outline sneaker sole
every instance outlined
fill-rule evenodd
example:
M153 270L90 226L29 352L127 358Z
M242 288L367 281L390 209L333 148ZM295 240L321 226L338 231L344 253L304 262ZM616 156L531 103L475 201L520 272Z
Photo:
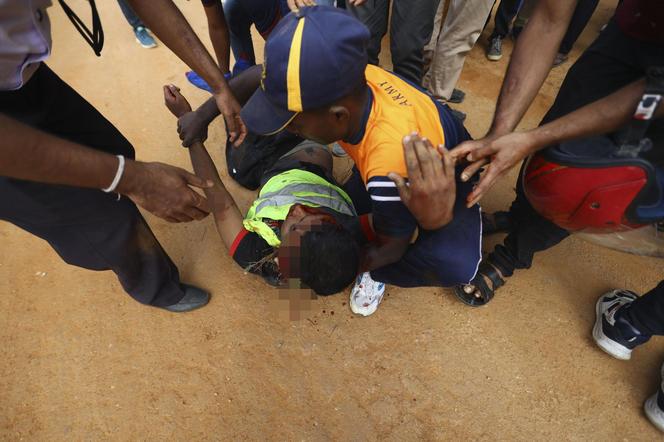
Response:
M645 414L648 419L659 431L664 432L664 412L660 410L657 404L657 392L644 402L644 410Z
M600 297L596 304L596 319L592 334L594 339L597 344L603 351L617 359L624 360L631 360L631 350L628 349L607 337L603 332L602 327L601 303L605 295L613 294L615 292L610 292Z
M488 55L487 53L486 57L491 61L499 61L502 57L502 55Z
M154 48L158 47L156 43L151 45L145 45L137 38L136 37L136 42L139 43L140 46L147 49Z

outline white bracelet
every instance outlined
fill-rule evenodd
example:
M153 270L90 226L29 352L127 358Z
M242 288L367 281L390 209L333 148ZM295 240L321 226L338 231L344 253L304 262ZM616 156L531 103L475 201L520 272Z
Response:
M110 193L114 191L117 187L123 175L124 170L125 166L125 157L122 155L117 155L119 162L118 168L115 176L112 182L108 188L103 189L102 188L103 192Z

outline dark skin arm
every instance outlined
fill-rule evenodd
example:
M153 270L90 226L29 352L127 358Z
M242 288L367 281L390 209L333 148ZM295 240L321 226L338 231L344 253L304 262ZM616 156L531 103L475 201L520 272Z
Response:
M247 130L240 117L241 107L231 92L224 78L223 74L179 10L171 0L128 0L133 9L145 23L177 56L204 79L212 89L217 106L223 115L232 140L238 146L246 136Z
M383 235L377 232L375 240L366 247L360 265L360 272L364 272L373 270L399 261L405 253L410 243L411 236L403 237L393 237Z
M461 153L474 163L465 170L463 174L473 174L488 158L492 158L486 172L473 192L469 196L467 204L471 205L477 202L495 182L499 178L530 154L556 143L611 132L623 126L630 120L645 90L645 80L642 79L626 86L612 94L553 121L530 131L510 133L494 140L491 144L478 149ZM664 114L664 107L660 104L652 118L662 118Z
M208 31L217 60L219 66L222 73L226 73L230 71L229 59L230 55L230 39L228 27L225 18L224 12L221 1L219 1L204 7L208 25Z
M68 141L40 131L0 114L0 126L2 134L0 138L0 175L29 181L101 189L110 185L118 169L118 160L115 156ZM172 222L189 221L205 217L209 212L207 200L194 191L192 187L204 188L210 185L206 181L182 169L160 163L146 163L127 159L124 173L115 192L128 196L140 206L160 217Z
M203 103L196 111L190 112L185 114L178 119L178 132L182 141L184 146L189 146L196 140L206 141L207 135L207 129L209 125L220 113L214 99L210 98ZM258 65L250 68L230 80L229 85L230 89L241 104L245 103L257 89L260 82L262 67Z
M213 185L204 189L205 194L209 202L211 210L215 220L216 227L225 246L230 250L234 240L243 228L243 219L235 202L223 183L213 162L202 142L196 140L189 149L192 165L197 175L203 179L210 181ZM168 108L177 118L191 111L191 106L174 85L163 87L165 103Z

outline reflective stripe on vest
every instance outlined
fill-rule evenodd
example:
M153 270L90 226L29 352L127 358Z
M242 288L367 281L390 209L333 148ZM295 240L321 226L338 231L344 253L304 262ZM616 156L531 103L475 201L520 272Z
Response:
M266 223L262 219L284 221L292 207L295 203L311 207L325 207L347 216L356 216L356 212L349 197L343 190L317 175L307 171L293 169L272 177L262 188L259 195L249 210L243 222L245 229L256 233L260 236L272 247L278 247L282 241Z

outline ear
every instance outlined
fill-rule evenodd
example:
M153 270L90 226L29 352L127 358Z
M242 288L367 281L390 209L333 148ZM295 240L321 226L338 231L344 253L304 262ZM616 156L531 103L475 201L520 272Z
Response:
M338 123L343 123L349 121L350 117L350 112L346 106L340 105L334 105L329 108L329 112L333 114L335 119Z
M291 209L290 212L291 215L299 216L301 217L306 215L306 210L303 205L298 204L294 204Z

